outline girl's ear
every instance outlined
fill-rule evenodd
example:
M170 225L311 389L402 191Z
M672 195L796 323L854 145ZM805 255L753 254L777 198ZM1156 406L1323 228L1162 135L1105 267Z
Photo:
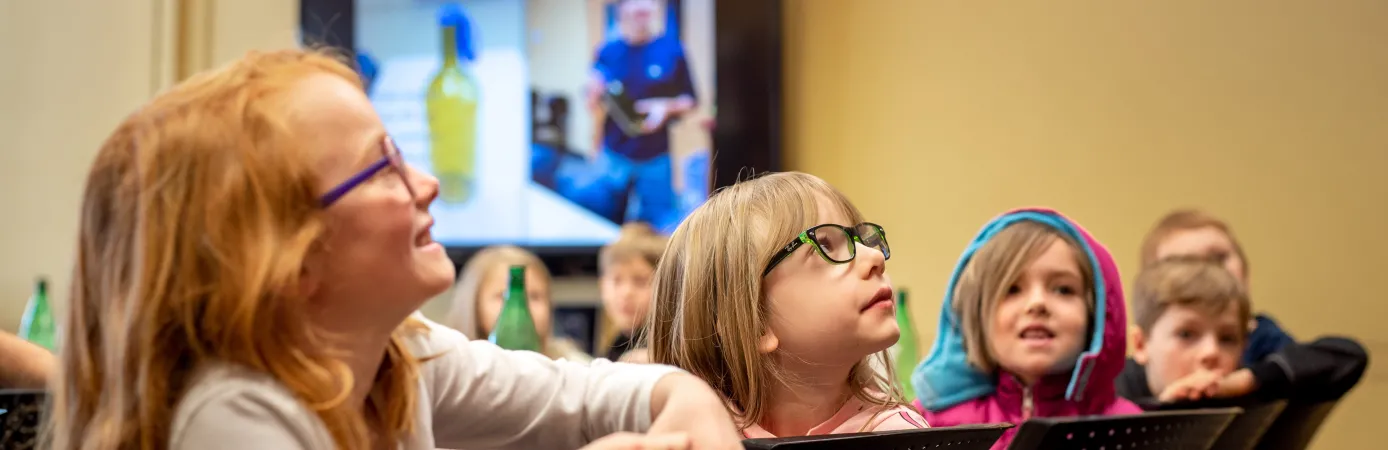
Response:
M779 346L779 340L771 330L767 330L765 334L759 338L757 349L762 353L767 354L774 352Z

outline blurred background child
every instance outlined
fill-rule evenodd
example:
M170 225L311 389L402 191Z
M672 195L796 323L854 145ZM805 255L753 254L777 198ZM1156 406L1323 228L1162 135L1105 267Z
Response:
M494 246L481 250L465 264L454 288L451 308L443 324L462 332L471 339L487 339L500 314L508 287L508 268L514 265L526 266L525 284L531 312L537 333L543 340L543 353L554 359L568 359L578 361L588 361L593 358L567 338L554 335L552 326L553 308L550 289L551 275L540 259L530 252L514 246Z

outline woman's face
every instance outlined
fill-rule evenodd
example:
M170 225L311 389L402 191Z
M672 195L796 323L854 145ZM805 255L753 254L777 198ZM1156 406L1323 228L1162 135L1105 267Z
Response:
M455 271L442 246L431 239L430 228L434 222L427 209L439 191L436 178L405 165L402 171L388 166L356 186L323 210L326 231L318 248L304 261L315 317L338 330L391 330L429 299L450 287ZM383 125L362 90L340 77L324 74L306 77L285 100L293 112L290 126L303 137L308 150L316 159L320 196L381 160L387 137Z
M478 286L477 306L478 329L483 333L476 339L484 339L489 335L499 316L509 288L509 271L507 265L498 265L483 276ZM547 339L552 330L550 288L547 279L533 268L527 266L525 278L526 293L528 304L538 335L543 339Z

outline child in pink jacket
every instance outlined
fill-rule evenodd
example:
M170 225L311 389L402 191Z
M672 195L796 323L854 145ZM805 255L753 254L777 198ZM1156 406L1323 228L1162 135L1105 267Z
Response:
M987 224L964 253L950 280L935 344L928 358L916 368L911 378L919 398L916 404L933 427L1006 422L1020 424L1032 417L1133 414L1142 412L1136 405L1115 395L1114 380L1124 365L1126 320L1124 301L1118 270L1109 252L1079 226L1053 210L1025 209L1004 214ZM1016 431L1014 427L992 447L996 450L1006 448Z

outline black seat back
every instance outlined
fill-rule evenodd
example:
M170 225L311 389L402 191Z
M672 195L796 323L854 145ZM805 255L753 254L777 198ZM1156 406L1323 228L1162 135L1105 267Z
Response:
M1180 411L1151 412L1137 415L1052 418L1036 418L1023 423L1009 449L1014 450L1044 449L1049 450L1131 450L1208 450L1231 421L1243 411L1238 408L1223 408Z
M1212 446L1212 450L1252 450L1288 405L1286 400L1265 401L1250 397L1242 397L1231 399L1209 399L1192 402L1186 402L1162 404L1143 404L1143 408L1148 410L1177 411L1201 409L1238 407L1242 409L1243 413L1234 418Z
M854 450L917 449L988 450L1001 436L1006 430L1012 428L1012 424L990 424L924 429L778 438L745 439L743 443L746 449L806 450Z
M1338 400L1319 402L1300 402L1292 400L1263 435L1256 447L1257 450L1305 450L1309 444L1334 408L1338 404Z
M42 419L47 410L48 394L43 390L29 390L9 389L0 391L0 427L0 449L8 449L21 450L38 448L38 439L41 433Z

